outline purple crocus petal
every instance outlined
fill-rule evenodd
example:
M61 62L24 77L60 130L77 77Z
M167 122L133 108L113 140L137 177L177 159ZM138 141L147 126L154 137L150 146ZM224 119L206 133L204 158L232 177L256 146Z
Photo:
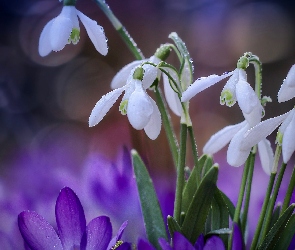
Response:
M51 225L40 215L33 211L25 211L20 213L18 217L18 225L21 233L26 243L32 250L36 249L37 250L41 249L45 250L58 249L63 249L61 242L57 234Z
M160 247L161 245L162 250L172 250L172 248L168 242L163 238L161 238L158 240Z
M131 249L131 244L127 242L122 243L120 246L119 246L115 249L117 250L131 250L132 248ZM139 247L138 250L140 250Z
M198 238L194 246L196 250L203 250L205 243L204 235L202 233Z
M81 239L86 227L86 221L83 208L78 197L69 187L66 187L61 190L59 195L57 199L55 210L57 226L59 231L60 238L62 242L64 249L72 249L80 246Z
M234 223L233 228L233 237L232 246L232 250L240 250L244 249L243 241L243 237L239 227L236 223Z
M225 247L222 240L218 237L217 236L213 236L207 240L205 245L203 249L204 250L223 250L223 249L225 250Z
M176 250L182 249L183 250L193 250L195 249L192 245L181 233L177 232L175 232L173 238L173 249Z
M148 242L142 239L140 239L139 238L138 243L137 249L140 250L155 250L155 248Z
M111 239L112 235L112 226L109 217L105 216L100 216L90 221L86 228L85 232L82 239L81 245L81 249L94 250L105 250L107 247Z
M116 236L114 237L113 237L108 246L108 249L112 248L116 243L117 241L121 239L123 233L128 223L128 221L125 221L120 227L118 231Z

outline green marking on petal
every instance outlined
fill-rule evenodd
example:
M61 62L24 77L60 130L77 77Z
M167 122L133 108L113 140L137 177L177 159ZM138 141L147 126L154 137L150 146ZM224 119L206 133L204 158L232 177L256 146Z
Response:
M75 45L79 42L80 36L80 30L76 28L73 28L69 38L68 40L68 44L73 43Z
M120 103L119 110L120 111L122 115L126 115L127 113L128 99L127 99L125 100L124 100Z
M223 90L225 91L222 91L220 98L220 104L222 105L226 104L229 107L233 106L235 103L235 99L233 98L233 94L232 92L228 90Z

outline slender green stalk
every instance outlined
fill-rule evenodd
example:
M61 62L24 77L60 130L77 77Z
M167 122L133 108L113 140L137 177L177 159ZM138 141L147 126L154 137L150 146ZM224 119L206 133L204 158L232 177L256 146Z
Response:
M194 163L194 167L198 169L199 171L198 157L197 146L194 135L193 128L192 126L188 126L188 131L190 139L191 147L192 147L192 151ZM197 177L198 178L197 181L197 185L199 185L201 180L200 181L201 177L201 174L198 174Z
M167 110L167 106L162 96L161 90L157 87L155 90L155 93L157 104L159 108L161 114L164 127L168 141L172 155L175 167L177 166L178 162L179 147L178 144L176 137L169 114Z
M144 58L144 57L141 51L137 46L137 45L133 39L129 34L128 32L122 24L113 13L111 9L109 7L107 3L103 0L94 0L96 3L98 5L108 18L114 27L118 32L122 39L126 44L135 57L135 58L139 60Z
M295 184L295 166L294 166L292 174L290 180L289 184L285 197L282 207L280 215L281 213L282 215L284 211L288 208L291 198L292 194L294 190Z
M245 232L247 221L249 207L251 191L252 183L254 168L255 158L256 154L251 152L250 155L249 166L249 170L247 180L245 198L243 207L243 211L241 219L242 232Z
M185 166L186 150L187 130L187 125L185 124L181 124L180 139L180 147L178 160L177 173L177 179L175 196L174 209L174 217L177 222L180 222L181 210L182 196L185 179L184 178L184 170Z
M274 181L276 176L276 172L272 173L271 173L267 189L262 207L260 214L260 215L256 228L250 249L252 250L256 249L256 248L259 238L264 220L265 215L267 210L268 203L270 199L271 194L273 187Z
M260 101L261 99L262 81L262 64L257 56L253 55L250 58L249 62L253 64L254 65L255 73L255 91Z
M263 226L259 243L263 241L269 229L272 217L274 207L275 203L282 180L287 164L283 163L282 165L278 176L276 182L273 192L273 193L270 199L269 206L268 204L267 212L265 217L265 221Z
M248 156L247 160L244 167L240 189L239 193L238 200L235 210L233 222L234 222L239 225L240 225L239 221L242 207L245 190L246 184L249 171L249 166L250 166L249 162L250 160L250 156ZM228 249L232 249L232 245L233 233L231 233L229 238L228 245Z

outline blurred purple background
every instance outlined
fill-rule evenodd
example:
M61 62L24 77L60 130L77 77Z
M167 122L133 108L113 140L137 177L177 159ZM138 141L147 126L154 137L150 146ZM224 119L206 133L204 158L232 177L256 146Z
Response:
M109 52L106 58L97 53L81 24L81 39L78 45L69 45L62 51L43 58L38 55L38 40L44 25L61 11L62 4L56 0L41 1L37 0L20 1L16 0L1 0L0 5L0 118L0 188L25 188L29 193L35 190L37 184L28 182L21 187L13 172L25 172L31 162L22 157L24 151L32 157L43 157L40 166L44 175L52 168L69 169L70 173L82 170L89 155L95 153L111 160L115 158L123 145L136 148L143 156L153 174L169 178L173 173L172 161L163 129L158 139L150 141L143 132L131 129L126 117L121 116L118 110L118 103L113 107L100 124L93 128L88 128L88 117L92 109L101 96L110 90L109 84L118 70L134 59L110 23L92 0L77 0L77 8L104 27L108 40ZM155 0L151 1L121 0L108 0L108 4L130 33L146 57L150 57L162 43L171 42L167 36L174 31L185 41L194 63L194 78L214 74L220 74L234 69L238 59L246 50L258 55L263 63L263 95L269 95L274 100L266 106L266 118L281 114L291 109L294 105L294 100L281 104L277 103L276 96L280 86L289 69L295 62L295 4L291 1L196 0ZM219 96L223 87L221 83L202 93L192 100L190 110L199 151L212 134L227 125L242 121L243 117L238 107L229 108L219 105ZM221 161L220 178L221 186L229 192L236 191L232 196L236 200L242 168L229 168L225 162L224 151L216 156L216 161ZM268 177L258 169L254 172L257 186L253 188L253 192L263 192ZM62 173L64 179L59 186L70 183L70 174ZM254 79L252 66L247 70L249 82L253 84ZM44 183L44 190L50 189L51 179ZM172 118L178 131L178 119L172 113ZM177 64L175 55L171 55L168 61ZM284 179L284 187L288 180ZM271 140L274 145L274 135ZM288 171L292 169L290 164Z

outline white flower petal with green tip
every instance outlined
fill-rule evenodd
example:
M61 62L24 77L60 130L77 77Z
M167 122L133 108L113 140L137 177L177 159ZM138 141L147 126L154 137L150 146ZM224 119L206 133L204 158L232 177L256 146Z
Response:
M114 104L118 98L122 93L125 89L125 85L124 87L116 89L110 92L105 95L98 101L93 109L89 118L89 126L91 127L97 125L103 118L110 109Z
M163 75L164 91L166 99L167 102L169 107L173 112L175 114L178 116L181 116L182 111L182 107L177 93L171 88L168 77L164 73Z
M144 61L142 60L138 60L130 63L123 67L114 77L111 83L111 88L114 89L121 87L122 87L125 85L126 85L127 80L131 73L132 69L136 69L134 68L139 65Z
M247 122L245 121L244 121L240 123L239 124L227 126L219 131L213 135L211 137L207 143L205 145L203 149L203 153L206 154L212 155L220 150L227 145L236 133L245 126L246 126Z
M262 167L266 174L267 173L269 175L271 174L273 165L274 155L270 142L266 139L262 139L258 144L258 151Z
M244 136L244 138L240 146L240 150L245 150L252 147L272 133L280 124L284 121L291 111L288 112L282 115L272 118L266 120L261 122L252 128L247 131Z
M73 23L71 19L63 15L59 15L59 16L55 18L52 24L50 31L50 37L51 47L53 51L59 51L63 49L68 42L68 40L72 31L73 27Z
M284 163L287 163L290 159L295 150L295 113L294 110L291 114L292 119L291 120L285 130L283 135L282 150L283 159Z
M139 130L144 128L148 123L153 112L153 106L148 95L147 95L142 86L142 84L140 80L134 80L136 86L134 91L130 96L128 100L127 112L127 116L131 125L136 129Z
M207 77L202 77L198 79L187 88L187 90L182 93L182 96L181 101L184 102L188 101L194 96L200 92L219 82L229 76L233 74L233 70L232 72L226 73L222 75L211 75Z
M224 87L221 93L220 102L221 106L225 104L230 107L234 105L236 102L236 85L238 81L238 69L235 69L232 76L229 78Z
M38 49L40 56L42 56L43 57L48 55L52 50L50 35L50 31L53 23L55 19L56 18L54 18L46 24L41 33L39 41L39 45Z
M144 128L145 132L149 138L153 140L157 138L160 133L161 127L161 115L159 110L155 102L151 97L150 100L151 104L152 102L153 108L153 112L148 123Z
M249 129L249 125L247 123L246 126L245 126L236 133L230 142L227 152L227 161L229 165L236 167L238 167L245 163L245 162L247 159L251 150L251 148L246 149L244 150L240 150L240 146L242 141L244 137L245 132Z
M89 18L79 11L77 9L77 14L79 17L85 28L90 39L94 45L97 51L103 55L106 55L108 51L107 40L105 36L103 27L97 24L97 22Z
M281 86L279 91L278 94L278 102L284 102L289 100L295 97L295 87L292 87L288 86L286 80L285 80Z

